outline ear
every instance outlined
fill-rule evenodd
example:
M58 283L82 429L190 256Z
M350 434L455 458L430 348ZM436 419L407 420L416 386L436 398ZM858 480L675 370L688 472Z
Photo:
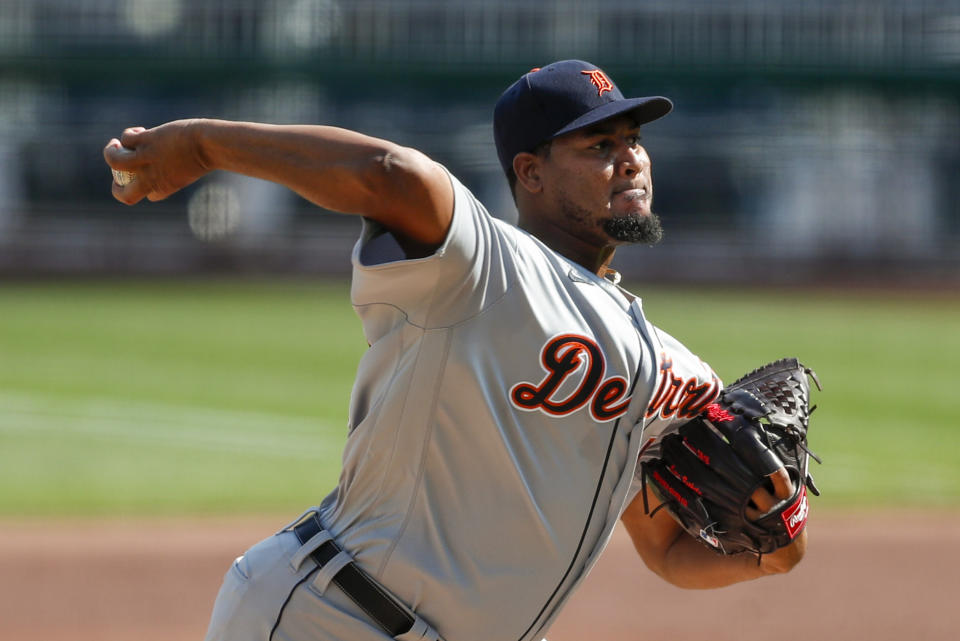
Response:
M513 164L513 168L517 178L517 185L532 193L542 192L541 171L542 158L533 153L525 152L520 152L514 157Z

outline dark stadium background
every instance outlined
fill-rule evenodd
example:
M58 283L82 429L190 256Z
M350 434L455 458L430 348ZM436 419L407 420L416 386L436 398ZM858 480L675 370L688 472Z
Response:
M344 274L357 221L339 216L318 216L313 207L279 187L236 177L212 176L164 203L128 209L112 201L100 148L125 127L194 116L340 125L419 147L454 170L499 217L515 215L492 145L491 108L501 89L526 70L558 58L581 57L604 67L628 95L663 94L675 99L675 114L645 129L645 142L653 158L657 208L667 223L664 245L620 252L617 263L628 278L659 282L879 285L955 289L960 278L960 1L678 1L283 0L5 0L0 15L0 276L219 274ZM231 221L226 234L203 240L190 231L188 206L192 197Z

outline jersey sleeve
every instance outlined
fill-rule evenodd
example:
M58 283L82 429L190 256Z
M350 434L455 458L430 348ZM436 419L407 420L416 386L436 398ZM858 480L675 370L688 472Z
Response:
M470 191L448 172L454 192L454 209L450 229L442 245L431 255L425 258L407 259L393 236L378 223L365 218L362 234L353 251L353 278L351 296L354 305L363 317L363 307L387 305L400 312L406 322L426 329L450 326L479 313L503 296L516 278L517 229L492 217Z
M654 393L648 405L644 419L644 427L638 463L624 507L628 506L636 497L642 489L641 464L644 460L659 456L661 438L697 415L703 407L716 400L724 385L710 366L695 355L684 345L669 334L648 323L649 335L653 337L654 346L657 350L658 373Z
M658 328L651 326L651 334L658 343L658 373L654 393L646 410L641 458L656 454L661 436L698 415L706 405L716 400L723 386L722 382L710 366L694 354L678 340Z

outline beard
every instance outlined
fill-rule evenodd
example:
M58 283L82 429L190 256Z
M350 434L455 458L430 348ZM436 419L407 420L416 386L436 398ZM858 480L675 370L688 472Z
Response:
M559 207L565 220L573 227L589 227L600 228L608 238L619 243L638 244L642 243L652 245L659 243L663 236L663 230L659 217L653 212L646 214L633 213L607 219L600 223L591 223L592 215L591 211L578 205L565 193L561 192Z
M652 212L646 215L634 214L607 219L603 223L603 229L610 238L619 242L637 244L641 243L651 245L659 243L663 237L663 230L659 217Z

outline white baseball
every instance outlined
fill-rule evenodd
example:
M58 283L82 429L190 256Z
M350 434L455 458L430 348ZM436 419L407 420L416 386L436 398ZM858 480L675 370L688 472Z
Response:
M121 186L127 185L137 178L135 173L123 170L112 169L112 171L114 182Z

